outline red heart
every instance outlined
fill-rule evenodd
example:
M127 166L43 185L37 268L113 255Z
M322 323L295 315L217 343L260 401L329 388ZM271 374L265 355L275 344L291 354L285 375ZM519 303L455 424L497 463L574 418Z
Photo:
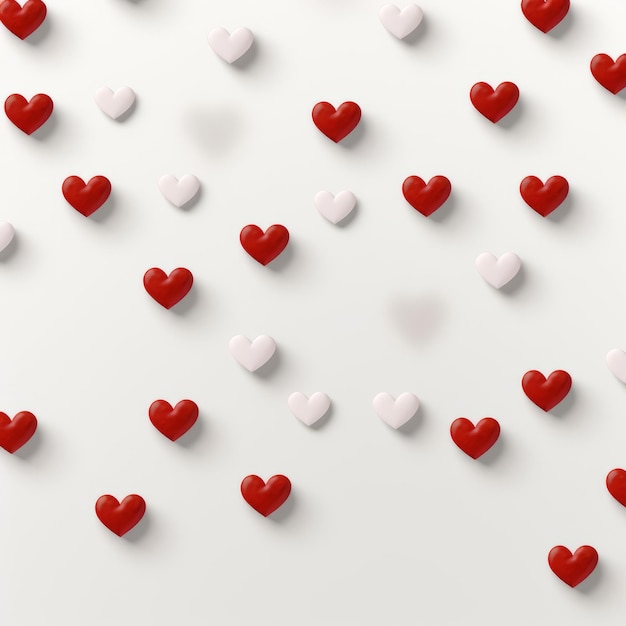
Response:
M626 471L622 469L614 469L609 472L606 478L606 485L609 492L618 502L624 506L626 506Z
M493 446L497 440L500 434L500 426L496 419L489 417L483 418L474 426L471 421L463 417L453 421L450 428L450 433L454 442L461 450L474 459L477 459Z
M312 117L315 125L321 132L335 142L339 142L354 130L360 121L361 115L361 109L356 103L349 101L341 104L337 109L331 104L327 102L320 102L315 105L312 111Z
M427 217L437 210L448 198L451 192L451 183L447 177L439 175L431 178L427 184L419 176L410 176L404 180L402 188L403 195L409 204L423 215Z
M35 432L37 427L37 419L33 414L27 411L23 411L16 414L12 421L5 413L0 412L0 446L10 453L13 453L29 441Z
M258 475L249 475L242 480L241 487L241 492L243 497L248 504L263 516L268 516L277 509L286 501L291 491L291 482L285 475L274 475L265 483Z
M569 192L569 185L567 180L561 176L553 176L548 179L545 184L538 178L534 176L527 176L522 181L520 185L520 193L525 202L534 210L541 215L545 217L555 210L565 199Z
M522 381L522 386L525 393L530 400L545 411L549 411L562 401L570 391L572 384L571 376L566 371L560 370L553 371L547 378L540 372L535 370L530 370L524 375Z
M173 409L170 403L164 400L157 400L150 405L149 412L149 419L158 431L174 442L187 432L194 424L198 418L199 410L197 404L190 400L180 400Z
M549 31L562 21L569 11L570 5L570 0L522 0L521 5L522 12L530 23L540 30L545 33Z
M575 587L587 578L594 570L598 562L598 554L594 547L586 545L580 547L572 554L570 550L563 546L557 546L551 549L548 556L548 563L554 574L571 587Z
M125 497L121 503L112 495L103 495L98 498L95 507L96 514L100 521L111 531L120 537L129 531L141 520L145 513L146 509L146 504L144 499L140 495L132 494Z
M285 248L289 240L289 231L284 226L276 224L271 226L263 233L262 229L255 225L248 225L243 228L240 233L240 241L242 246L247 253L264 266L268 264L280 254Z
M172 271L169 276L160 268L151 268L145 274L143 280L144 286L149 295L166 309L170 309L187 295L193 285L193 275L187 268L177 268Z
M63 194L68 203L80 213L86 217L88 217L104 204L108 198L111 192L111 183L105 176L96 176L90 179L87 185L80 177L74 176L67 177L63 183L62 190Z
M28 0L22 8L15 0L3 0L0 4L0 20L5 26L9 30L18 37L23 40L35 31L43 22L46 16L47 10L46 5L40 0Z
M492 122L496 123L511 111L516 104L519 98L519 89L513 82L503 82L494 90L490 85L484 82L479 82L474 85L470 92L470 99L475 108L484 116Z
M21 130L25 133L29 135L33 133L45 123L53 112L53 101L47 94L37 94L28 102L22 95L14 94L5 99L5 112L10 121Z
M626 54L621 54L615 62L610 56L604 54L597 54L592 58L590 66L592 74L601 85L612 93L616 94L626 87Z

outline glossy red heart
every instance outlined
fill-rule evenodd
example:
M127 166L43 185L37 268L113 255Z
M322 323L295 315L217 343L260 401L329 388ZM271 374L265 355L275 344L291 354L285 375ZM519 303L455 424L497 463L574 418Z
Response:
M187 268L176 268L168 276L161 268L151 268L145 274L143 280L144 286L149 295L166 309L170 309L186 296L193 284L193 275Z
M240 233L240 241L242 246L247 253L258 262L265 266L278 256L285 248L289 241L289 231L284 226L276 224L269 227L264 233L261 228L255 225L248 225L243 228Z
M551 569L557 577L571 587L575 587L583 581L593 572L597 565L598 561L598 554L594 547L586 545L580 547L572 554L570 550L563 546L557 546L551 549L548 556L548 562Z
M190 400L180 400L174 408L169 402L162 400L157 400L150 405L149 410L149 419L158 431L171 440L175 441L185 434L194 424L197 420L199 414L199 410L197 404Z
M541 215L545 217L555 210L565 199L569 192L569 185L567 180L561 176L553 176L548 179L544 185L541 180L535 176L527 176L522 181L520 185L520 193L525 202L534 210Z
M494 90L490 85L484 82L479 82L474 85L470 92L470 99L475 108L484 116L492 122L496 123L510 112L519 100L519 89L513 82L503 82Z
M49 118L53 111L53 101L47 94L37 94L28 102L24 96L17 94L13 94L6 99L5 104L5 112L9 120L17 127L25 133L30 135L43 125Z
M524 375L522 381L522 386L525 393L530 400L545 411L549 411L562 401L570 391L572 384L571 376L566 371L560 370L553 371L547 378L540 372L535 370L530 370Z
M609 492L619 503L626 507L626 471L622 469L613 469L608 474L606 478L606 485Z
M248 504L263 516L268 516L277 509L286 501L291 491L291 482L285 475L274 475L265 483L258 475L249 475L241 482L241 492L243 497Z
M590 66L592 74L596 80L600 84L611 93L616 94L626 87L626 54L620 55L615 62L608 54L597 54L592 58Z
M474 426L472 422L466 418L462 417L453 421L450 428L450 433L454 442L461 450L474 459L477 459L493 446L499 437L500 433L500 426L496 419L489 417L483 418Z
M567 14L570 8L570 0L522 0L521 5L522 12L530 23L543 32L546 33L552 29L562 21Z
M423 215L428 217L444 204L451 192L451 183L447 177L439 175L431 178L427 184L419 176L409 176L403 181L402 191L405 198L410 205Z
M19 3L14 0L2 0L0 3L0 20L8 30L18 37L23 40L35 31L43 22L46 16L47 11L46 6L41 0L29 0L21 7Z
M33 414L27 411L23 411L16 414L12 421L7 414L0 412L0 447L12 454L29 441L35 432L37 427L37 419Z
M146 502L140 495L132 494L125 497L121 503L112 495L103 495L98 498L95 507L96 514L102 524L118 536L122 536L136 526L145 514L146 508Z
M359 122L361 117L361 110L358 104L350 101L341 104L337 109L331 104L327 102L320 102L315 105L312 111L313 122L320 131L336 143L342 140L355 129Z
M65 179L62 188L63 195L69 204L80 213L86 217L92 214L104 204L110 195L112 187L110 182L105 176L96 176L90 179L87 185L79 176L71 176Z

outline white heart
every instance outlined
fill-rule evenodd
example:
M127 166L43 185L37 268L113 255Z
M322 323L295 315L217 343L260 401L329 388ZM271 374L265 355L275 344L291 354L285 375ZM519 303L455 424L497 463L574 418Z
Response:
M606 356L606 362L609 369L620 381L626 384L626 354L623 350L615 348L609 351Z
M136 95L134 91L128 87L123 87L114 92L109 87L100 87L95 94L94 99L99 108L107 115L113 119L117 119L129 110L135 101Z
M232 63L245 54L251 46L254 40L253 32L243 26L235 29L232 34L222 27L216 27L209 32L208 40L211 47L215 53L228 63Z
M413 394L409 392L403 393L396 399L385 391L376 395L373 401L373 405L376 412L383 421L396 430L409 421L415 414L419 408L419 399Z
M4 250L11 242L13 240L15 233L14 227L10 223L6 222L0 222L0 251Z
M251 342L248 338L242 335L239 335L232 338L229 343L231 355L245 368L251 372L255 371L265 364L273 355L276 350L276 344L273 338L266 335L259 336Z
M288 405L294 416L309 427L325 415L330 406L330 399L327 394L320 392L313 393L309 398L301 392L293 392L288 399Z
M521 267L521 260L515 253L509 252L505 253L499 259L489 252L485 252L478 256L475 262L476 267L483 279L495 288L499 289L513 279L517 274Z
M423 19L423 12L421 8L414 4L409 5L401 10L395 5L389 4L381 8L378 15L380 21L387 30L393 35L399 39L403 39L416 29Z
M161 177L158 182L158 187L163 196L176 207L182 207L194 198L200 189L200 182L195 175L187 174L178 179L172 175L168 174Z
M314 198L314 205L322 216L332 223L336 224L348 216L355 207L357 199L355 195L349 191L342 191L335 196L328 191L323 190L317 193Z

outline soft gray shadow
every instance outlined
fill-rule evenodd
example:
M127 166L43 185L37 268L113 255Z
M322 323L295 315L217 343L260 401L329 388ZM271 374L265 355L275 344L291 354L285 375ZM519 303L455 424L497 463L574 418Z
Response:
M282 252L273 260L266 266L273 271L278 272L282 271L287 266L291 264L294 252L293 250L294 246L291 237L288 244Z
M427 218L425 218L437 223L441 223L449 218L450 214L454 212L457 204L456 196L453 190L446 202ZM421 217L425 217L418 211L414 209Z
M245 54L235 61L230 64L233 67L241 71L245 71L249 66L253 64L258 57L259 53L258 46L258 39L256 34L255 34L253 42L251 46Z
M355 148L358 144L362 142L364 133L365 133L366 123L363 116L354 130L342 140L337 143L344 148L349 150Z
M520 119L524 113L526 106L521 94L516 104L512 110L503 118L496 123L495 126L499 126L507 130L511 129L518 124Z
M7 262L13 258L17 253L21 245L19 237L16 231L12 240L0 253L0 262Z
M422 343L431 338L440 327L444 313L444 308L440 299L432 295L424 295L411 298L399 297L390 302L391 314L402 333L417 343Z
M570 9L564 19L555 27L552 30L545 34L546 35L554 39L559 40L565 37L571 30L576 20L575 15L575 9L573 5L570 5Z
M429 20L425 14L421 21L421 22L415 30L400 41L403 44L410 46L415 46L422 40L427 37L430 30ZM394 38L393 35L389 34Z
M258 369L253 372L253 374L258 376L263 379L267 379L273 376L278 369L281 365L283 358L282 352L278 346L276 350L268 361Z
M196 305L198 301L198 286L194 283L192 287L188 293L183 297L183 299L173 306L170 310L179 316L184 316L188 314Z
M527 280L526 271L524 264L522 263L521 267L515 277L506 284L499 289L499 291L507 296L512 296L517 291L523 287Z
M424 408L421 402L417 411L413 417L407 422L395 431L400 433L404 436L409 437L413 435L419 429L423 422L424 418Z
M24 40L29 44L35 46L39 45L48 37L51 30L51 24L52 20L51 15L49 9L43 22L38 29ZM21 5L25 4L20 0Z
M334 411L334 406L331 401L329 408L325 414L318 420L314 423L309 426L303 425L307 428L315 431L319 430L324 427L324 425L328 422L332 415Z
M562 222L568 218L572 211L572 207L574 202L574 196L570 188L568 195L560 206L557 207L554 211L544 218L550 221L558 224Z
M201 184L199 189L195 196L183 205L179 207L173 207L179 209L183 211L188 211L194 208L200 201L203 195L204 191L204 185Z
M89 217L85 218L98 223L102 223L110 219L111 214L115 212L117 204L117 196L113 188L106 202L93 213Z
M560 418L564 417L571 409L576 400L577 391L573 384L568 394L558 405L548 412L550 414Z
M283 505L282 505L275 511L266 518L269 519L278 524L283 523L291 516L296 505L296 499L293 488L291 493Z
M595 569L588 577L575 588L576 591L584 595L588 595L594 592L594 591L602 581L605 576L604 565L600 559L599 559Z
M192 448L201 437L203 435L206 425L202 419L202 414L200 413L194 425L181 437L174 442L175 443L183 448L188 449Z
M58 113L55 106L51 115L47 121L38 129L30 136L38 141L43 142L49 139L51 135L55 132L58 127L59 122L59 118Z
M613 96L615 97L615 96L619 97L621 99L626 99L626 89L622 89L622 90ZM612 95L614 94L612 94L609 92L610 95Z
M504 438L502 432L501 432L497 440L491 448L477 459L475 460L483 465L487 466L491 466L499 460L502 455L505 448Z
M354 219L359 209L359 201L357 201L351 212L341 220L333 225L340 228L344 228L350 224Z
M133 544L140 542L148 533L152 524L151 515L149 510L147 507L144 515L137 525L121 538Z
M19 458L22 460L27 461L34 457L40 449L41 445L41 426L39 421L35 432L29 441L16 451L12 455Z
M215 156L222 156L231 150L242 129L242 118L235 107L221 107L208 111L204 108L192 109L185 114L183 122L193 137L204 148L208 148Z
M136 95L134 100L130 107L119 117L112 121L116 123L122 123L128 119L135 111L137 107L138 99L139 99ZM106 114L102 113L107 117Z

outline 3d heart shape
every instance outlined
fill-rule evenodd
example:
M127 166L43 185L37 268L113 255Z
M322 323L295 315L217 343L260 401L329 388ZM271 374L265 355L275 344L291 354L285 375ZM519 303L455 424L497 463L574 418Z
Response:
M215 53L225 61L230 64L236 61L244 55L250 48L254 41L254 35L248 28L242 27L236 28L231 34L224 27L216 27L210 31L208 38L209 44Z
M591 72L597 82L614 95L618 93L626 87L626 54L620 55L615 62L608 54L597 54L592 59L590 65Z
M438 175L431 178L428 183L418 176L410 176L405 179L402 186L402 192L407 202L415 209L424 216L428 217L443 205L450 195L452 187L449 179L444 176Z
M287 402L290 409L296 418L309 427L318 421L328 412L331 402L327 394L320 392L315 392L309 397L300 392L294 392L289 397Z
M198 193L200 189L200 182L196 176L189 174L183 175L179 180L172 175L168 174L161 177L158 182L158 187L163 197L176 207L181 208L192 200Z
M342 191L335 195L328 191L323 190L317 193L314 198L314 205L321 215L333 224L337 224L348 216L356 206L357 198L351 191Z
M474 426L472 422L466 418L462 417L454 420L451 425L450 430L451 437L454 442L461 450L472 458L477 459L490 449L496 442L500 434L500 426L497 420L490 417L486 417L482 419Z
M146 509L146 504L144 499L140 496L136 494L132 494L125 497L121 503L112 495L103 495L99 497L95 505L96 514L102 524L112 532L121 537L135 527L144 516Z
M499 289L510 282L518 273L521 268L521 260L515 253L511 252L505 253L498 258L491 253L485 252L478 256L475 262L475 265L479 273L485 281L495 288Z
M27 0L22 7L16 0L0 0L0 20L8 30L21 39L25 39L41 26L46 17L47 9L45 4L40 0Z
M32 134L44 124L52 114L54 106L52 99L47 94L38 94L32 97L28 102L25 97L19 94L13 94L8 97L5 102L5 112L8 118L15 126L28 135Z
M120 88L115 92L108 87L102 87L97 90L94 96L94 100L101 111L114 120L119 118L129 111L135 102L136 98L135 92L129 86L125 86Z
M240 233L240 242L245 251L253 258L262 265L266 266L279 255L285 248L289 241L289 231L282 225L276 224L267 228L265 232L257 225L248 225L243 228Z
M112 187L110 182L105 176L96 176L91 178L87 184L83 179L77 176L71 176L66 178L62 186L62 192L67 202L75 209L84 216L88 217L101 207L107 200L111 193Z
M528 21L544 33L548 32L561 22L567 14L570 8L570 0L522 0L521 5L522 12Z
M154 426L159 432L172 441L175 441L188 432L198 419L199 409L196 403L191 400L186 399L178 402L175 407L165 400L157 400L152 403L149 408L149 419Z
M504 117L514 108L518 101L519 97L519 89L513 82L503 82L494 90L490 85L484 82L479 82L474 85L470 92L470 99L475 108L485 117L495 124Z
M626 353L622 350L617 348L609 351L606 356L606 362L609 369L621 382L626 384Z
M15 234L15 230L11 223L5 222L0 222L0 252L7 248L14 238Z
M268 362L274 354L277 348L276 343L272 337L265 335L261 335L257 337L252 341L243 335L237 335L230 340L229 345L230 352L233 358L241 365L250 372L254 372Z
M403 39L413 32L420 24L423 18L423 12L421 8L415 4L411 4L402 9L393 4L387 4L380 9L378 15L380 21L387 30L398 39Z
M151 268L144 275L143 281L145 289L150 296L157 302L166 309L170 309L184 298L190 290L193 284L193 275L188 269L182 267L174 269L168 276L161 268Z
M382 420L389 426L394 429L398 429L408 422L418 411L420 404L419 399L413 393L407 392L402 393L396 398L386 392L381 392L374 397L373 402L373 406L375 411Z
M341 104L337 109L331 104L327 102L320 102L315 105L312 111L312 118L315 125L322 133L336 143L341 141L355 129L361 118L361 110L358 104L348 101Z
M612 470L607 474L606 481L606 485L609 492L619 503L626 507L626 470L618 468Z
M582 582L593 572L597 565L598 561L598 554L594 547L586 545L580 547L572 554L570 550L563 546L557 546L551 549L548 556L548 562L551 569L555 575L572 588L577 586Z
M31 439L37 428L37 419L33 414L27 411L23 411L16 414L12 420L7 414L0 412L0 447L10 453L14 453Z
M545 184L535 176L527 176L520 182L520 193L524 201L541 216L546 217L562 204L568 195L569 191L569 185L567 180L561 176L553 176L547 179Z
M259 513L266 517L282 506L289 496L291 491L291 482L286 476L278 474L271 477L266 484L258 475L250 475L244 478L241 484L241 492L244 499L249 505Z
M532 370L523 375L522 386L524 392L530 400L542 409L547 412L560 403L568 394L572 385L572 379L568 372L561 370L554 371L546 378L540 371Z

